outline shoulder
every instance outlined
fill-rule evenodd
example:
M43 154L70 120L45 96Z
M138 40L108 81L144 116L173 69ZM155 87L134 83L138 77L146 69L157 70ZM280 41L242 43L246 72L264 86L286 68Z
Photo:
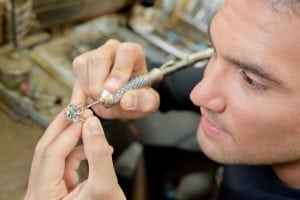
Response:
M229 199L233 200L237 199L250 200L267 200L271 200L300 199L300 190L295 190L288 187L279 182L270 166L248 166L234 165L232 166L226 166L224 169L223 179L220 187L219 194L219 199Z

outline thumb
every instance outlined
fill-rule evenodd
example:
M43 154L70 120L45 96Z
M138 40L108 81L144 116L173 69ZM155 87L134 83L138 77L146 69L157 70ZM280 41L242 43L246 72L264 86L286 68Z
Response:
M117 177L116 177L113 165L112 156L112 147L108 143L105 137L103 129L99 120L95 117L89 117L85 122L83 126L83 140L84 148L87 159L89 166L89 174L88 181L93 190L93 192L97 193L101 192L101 190L105 189L110 190L114 190L118 185Z

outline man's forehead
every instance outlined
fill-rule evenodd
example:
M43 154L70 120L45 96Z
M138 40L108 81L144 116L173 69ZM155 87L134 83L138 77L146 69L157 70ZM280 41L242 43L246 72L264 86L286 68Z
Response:
M217 50L225 57L235 58L235 60L244 61L259 66L266 66L265 70L270 72L270 70L277 72L282 75L282 68L291 68L294 73L300 74L299 62L300 64L300 16L286 16L273 10L270 5L265 3L265 0L245 0L241 1L229 0L225 2L224 6L214 18L210 27L212 36Z
M274 45L282 45L289 48L297 46L300 47L300 15L292 14L288 15L278 11L273 10L271 3L272 2L279 4L278 2L295 2L300 6L300 0L245 0L241 1L231 0L227 0L224 5L220 11L221 15L220 18L224 18L223 23L230 23L232 22L237 24L234 26L232 26L238 33L243 34L243 37L250 37L255 41L262 40L261 43L270 47ZM273 44L268 46L268 43Z
M267 6L272 10L279 13L283 14L286 16L287 14L296 15L299 17L300 17L300 0L254 0L246 1L248 0L245 0L239 2L243 3L248 4L248 6L251 6L252 3L253 5L258 3L263 4ZM225 0L225 5L227 2L234 3L238 3L239 1L233 0Z

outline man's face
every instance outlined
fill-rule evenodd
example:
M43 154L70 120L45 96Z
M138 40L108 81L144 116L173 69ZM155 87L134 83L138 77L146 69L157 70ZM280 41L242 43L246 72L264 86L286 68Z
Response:
M208 156L217 161L225 163L258 164L264 164L281 163L300 159L300 16L292 12L289 6L273 8L268 1L256 0L228 0L221 9L214 17L210 26L210 34L215 51L206 69L203 80L195 87L191 94L191 98L194 103L201 107L202 117L197 136L201 147Z

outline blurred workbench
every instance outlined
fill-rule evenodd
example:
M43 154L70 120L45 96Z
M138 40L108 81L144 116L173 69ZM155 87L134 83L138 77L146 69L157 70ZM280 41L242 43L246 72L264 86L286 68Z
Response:
M156 67L170 59L184 58L191 53L205 49L209 44L206 32L210 18L214 12L223 0L207 1L160 1L152 7L145 7L138 4L133 5L134 0L117 0L113 1L95 0L15 0L16 4L12 6L11 0L0 0L0 76L0 133L0 200L16 200L23 199L26 191L30 168L35 146L47 126L56 114L67 105L71 93L71 89L76 78L72 68L72 60L78 55L102 45L106 40L113 38L125 42L132 42L139 43L145 51L148 66ZM122 178L122 186L130 192L131 180L123 172L128 172L128 165L133 173L135 169L134 162L139 159L141 149L130 148L139 134L133 136L132 132L138 132L130 122L116 120L114 121L106 121L104 128L109 142L114 148L114 158L117 162L116 167L118 175ZM145 120L143 126L144 140L148 142L159 138L159 142L175 142L175 131L180 136L190 130L175 129L175 130L166 128L163 120L155 115ZM138 173L137 184L133 186L137 193L135 199L140 199L144 192L143 187L146 179L140 178ZM171 113L171 128L176 124L181 123L184 118L187 124L199 119L192 115L190 120L185 117L181 118ZM9 87L13 85L20 85L18 78L26 80L21 82L23 87ZM10 73L10 67L18 66L16 73ZM85 164L80 174L84 176L87 172ZM25 63L29 63L31 70L24 70ZM174 134L169 138L168 132ZM183 144L190 147L190 143ZM194 127L189 124L185 127ZM133 149L135 154L128 150ZM126 162L121 162L123 157ZM190 132L194 135L194 129ZM158 126L160 122L162 126Z
M26 191L31 162L33 155L34 149L37 142L42 135L43 129L35 123L29 119L25 119L21 122L17 122L7 115L7 113L0 109L0 125L1 123L0 140L1 141L0 150L1 154L0 159L1 166L0 164L0 199L5 199L16 200L23 199Z

